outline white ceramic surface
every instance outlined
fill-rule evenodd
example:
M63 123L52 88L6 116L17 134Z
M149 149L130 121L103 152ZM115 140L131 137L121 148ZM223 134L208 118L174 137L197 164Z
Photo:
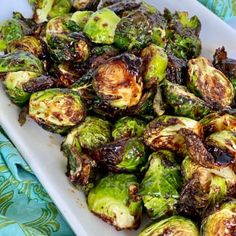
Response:
M59 149L62 138L58 136L45 131L36 124L30 120L21 128L17 120L19 111L17 107L11 103L0 85L0 123L6 131L16 146L34 171L38 178L44 186L77 235L82 236L101 236L106 235L111 236L136 236L138 231L125 232L116 232L113 228L94 216L88 211L85 200L84 195L72 187L66 178L65 174L66 161ZM148 0L148 2L157 6L161 11L165 6L171 10L184 10L189 11L191 15L196 14L201 19L202 27L201 37L203 42L203 55L211 58L213 53L216 48L224 45L231 56L236 58L236 32L217 17L194 0ZM4 20L11 17L11 12L17 10L22 12L27 16L31 15L29 6L27 4L27 0L1 0L0 4L0 20Z

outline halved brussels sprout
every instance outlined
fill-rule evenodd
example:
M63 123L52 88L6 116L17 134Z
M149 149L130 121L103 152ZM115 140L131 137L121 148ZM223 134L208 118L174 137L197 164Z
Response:
M112 58L105 63L99 66L94 76L93 82L93 87L97 94L104 102L108 104L112 107L123 109L137 105L141 98L143 85L141 79L139 71L141 64L141 60L132 54L125 53L116 57Z
M184 60L175 56L170 54L169 56L168 54L168 59L167 74L166 79L173 83L184 85L185 83L186 85L187 71L187 62Z
M73 140L73 143L79 143L82 149L91 150L98 148L110 142L111 140L111 125L108 121L95 117L88 116L81 124L72 130L73 135L69 133L70 139L71 140Z
M114 12L108 9L104 8L92 14L87 22L84 27L84 32L89 38L92 42L102 44L112 44L114 41L115 32L117 24L119 23L120 19Z
M36 73L42 74L44 69L43 68L43 64L39 59L29 52L18 51L12 53L1 56L0 57L0 73L12 72L23 71L35 72Z
M200 122L202 125L204 129L204 132L209 135L209 134L220 131L227 130L234 132L236 132L236 117L233 116L228 114L221 115L217 113L211 113L203 118Z
M143 58L143 62L144 72L143 70L144 76L144 81L145 83L150 85L160 83L166 76L167 63L168 61L167 55L164 50L160 47L156 46L155 44L151 44L146 48L142 50L141 55L142 60Z
M88 59L90 52L90 46L88 41L86 37L80 33L78 33L74 32L67 35L62 34L49 37L47 40L49 47L49 51L52 57L56 60L60 62L70 61L77 62L82 62Z
M219 207L214 210L203 222L202 225L201 232L203 236L214 236L218 235L223 236L229 236L227 235L233 236L235 233L235 227L236 221L235 223L236 215L236 202L235 200L231 200L230 202L224 203Z
M165 149L167 149L175 151L179 151L182 146L184 142L184 138L177 132L184 128L189 130L191 131L200 137L203 137L203 129L199 122L196 121L189 118L184 117L180 117L170 116L165 115L155 119L155 120L149 123L144 133L144 140L147 146L148 146L154 150Z
M186 218L178 216L174 216L169 218L168 218L153 224L148 227L142 231L139 235L140 236L162 236L166 235L191 236L198 236L200 235L198 229L194 223L190 220Z
M80 96L75 92L68 89L49 89L43 91L37 92L31 95L29 106L29 116L33 119L44 128L50 131L58 133L65 133L71 128L75 126L79 123L84 119L86 114L86 110L85 106L81 100Z
M123 50L139 49L143 49L151 43L153 38L152 37L155 27L160 28L165 20L157 11L153 12L153 8L146 5L141 7L136 10L132 11L127 15L123 17L118 24L116 29L114 42L117 47Z
M222 72L213 67L209 60L203 57L197 57L199 58L193 59L188 62L189 70L188 88L196 95L200 97L216 109L220 109L229 106L232 102L234 98L234 90L232 84Z
M95 160L99 163L105 168L111 171L116 172L135 172L139 171L141 167L145 164L147 159L146 150L145 146L140 138L135 137L133 138L129 138L116 141L103 146L95 150L92 155L94 160Z
M68 134L64 140L61 146L61 149L64 154L67 158L67 173L66 173L70 181L77 187L81 189L87 193L94 185L95 176L96 172L96 166L97 168L96 162L89 157L89 156L82 152L82 148L79 141L76 136L78 135L78 130L75 128L69 133Z
M216 162L223 165L224 164L236 163L236 133L233 132L228 130L224 130L212 134L206 138L205 142L207 146L208 150L215 158Z
M34 72L24 71L19 71L17 72L11 72L7 73L5 79L3 83L7 94L10 98L12 102L20 106L24 105L29 99L30 97L30 93L24 91L23 88L23 84L28 81L31 80L32 80L39 76L39 74Z
M135 201L135 194L138 189L138 183L136 178L134 175L126 174L117 174L115 175L110 175L100 180L96 186L89 192L88 199L88 206L91 211L96 215L106 222L116 227L117 230L130 229L137 229L140 224L140 220L142 212L142 206L141 201Z
M173 110L175 115L183 116L191 118L197 120L199 120L211 112L211 110L204 101L194 95L194 94L190 93L186 87L166 81L165 82L163 88L163 93L166 104L170 106Z
M32 36L25 36L21 38L20 39L14 40L9 43L7 47L7 51L8 53L12 53L18 51L26 51L31 53L37 57L42 58L44 58L46 53L46 49L42 41Z
M76 22L76 23L80 28L81 29L83 30L90 17L93 13L92 11L77 11L74 13L73 14L71 18L72 21Z
M53 4L55 0L35 0L34 7L34 13L33 17L34 19L38 24L47 21L49 13L51 10L53 6Z
M73 7L77 10L83 11L84 10L92 10L92 11L97 9L97 6L99 2L99 0L72 0Z
M52 18L63 15L70 12L72 5L70 0L54 0L53 5L49 13L49 17Z
M116 122L114 125L112 132L112 136L114 139L115 140L119 140L125 138L137 137L141 137L143 135L146 124L145 122L139 119L132 117L130 117L126 116L116 121Z
M186 157L182 164L182 172L185 178L186 184L182 190L179 202L177 208L178 212L192 217L193 216L204 217L207 212L210 208L224 199L227 195L231 194L231 188L235 186L236 176L233 171L233 170L228 167L224 167L218 170L213 168L206 168L197 163L192 161L190 157Z
M175 160L175 155L169 151L163 150L152 154L149 158L149 166L143 180L140 185L140 189L137 195L141 196L148 214L151 219L158 219L164 216L173 214L175 211L175 205L179 197L179 191L182 183L180 169Z

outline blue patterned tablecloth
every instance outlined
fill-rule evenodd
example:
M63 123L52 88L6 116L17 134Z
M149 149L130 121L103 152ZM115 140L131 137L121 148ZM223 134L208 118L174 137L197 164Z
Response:
M74 234L42 186L36 178L30 168L11 143L6 137L0 126L0 236L43 236L47 235L70 236ZM203 4L223 19L232 23L233 22L232 18L236 15L236 0L198 0ZM236 26L236 16L235 18L235 28Z

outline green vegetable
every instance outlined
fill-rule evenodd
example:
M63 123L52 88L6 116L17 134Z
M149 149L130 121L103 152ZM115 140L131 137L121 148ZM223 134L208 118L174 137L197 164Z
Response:
M49 90L40 91L35 93L31 95L29 106L29 113L30 117L36 121L40 125L44 128L57 133L64 133L81 122L85 118L86 114L86 110L85 106L81 100L80 96L77 93L67 89L47 89Z
M84 27L88 21L93 12L91 11L77 11L74 13L73 14L71 18L71 20L77 23L77 24L80 28L81 29L82 29L83 31Z
M94 160L95 160L107 169L114 172L136 172L140 170L140 169L146 162L147 157L146 152L146 148L140 138L135 137L133 138L122 139L108 144L103 146L102 147L95 150L92 155Z
M139 227L142 209L141 201L137 201L134 199L136 190L138 189L138 183L136 178L134 175L126 174L117 174L115 175L110 175L100 180L98 184L91 190L88 196L88 206L91 211L103 220L116 227L117 230L128 229L135 229Z
M111 44L114 42L114 38L116 27L120 20L120 19L115 13L108 9L104 8L92 14L87 22L84 27L84 32L89 38L92 42L102 44Z
M153 224L148 227L142 231L139 235L140 236L161 236L165 235L170 232L170 235L193 236L198 236L200 235L198 230L195 224L190 220L183 217L178 216L174 216L169 218L168 218Z
M232 84L222 72L213 67L209 60L203 57L197 57L199 58L193 59L188 62L189 70L188 88L197 96L201 97L207 103L216 109L220 109L229 106L232 102L234 98L234 90Z
M52 2L54 2L52 7L48 15L49 15L50 18L52 18L63 15L70 12L72 5L70 0L55 0Z
M142 181L140 186L139 195L142 196L143 202L148 214L151 219L158 219L164 216L169 215L175 213L175 204L177 203L179 196L178 192L180 189L182 181L181 178L180 169L175 160L175 155L169 151L163 150L152 154L149 158L149 166L147 171Z
M12 102L20 106L25 105L25 103L29 100L30 96L30 93L24 91L22 86L23 86L24 83L35 78L39 76L40 75L34 72L24 71L19 71L17 72L11 72L7 73L5 79L3 83L5 87L6 92L10 98Z
M118 140L129 137L142 137L143 133L146 126L146 123L141 120L138 119L133 117L128 117L126 116L116 121L116 122L114 125L112 132L112 138L113 136L114 140Z
M18 51L12 53L1 56L0 57L0 73L13 72L22 71L26 71L38 73L40 74L43 73L44 68L43 67L43 63L39 59L29 52Z
M55 0L35 0L34 7L34 13L33 17L35 21L39 24L40 23L42 23L48 20L48 17L51 10L53 6Z
M167 149L175 151L179 151L182 146L184 142L184 138L177 132L181 130L182 129L186 129L191 131L200 137L202 137L203 133L203 129L199 122L196 121L189 118L183 117L178 117L164 115L160 117L155 119L147 125L147 127L144 133L144 138L145 144L154 150L165 149Z
M99 0L72 0L73 7L77 10L81 11L86 10L96 10L97 6L99 2Z
M151 44L146 48L142 50L141 56L143 60L144 69L143 74L144 72L144 82L147 84L159 83L164 79L166 78L166 72L168 59L166 54L164 50L160 47L156 46L155 44Z
M164 99L167 105L173 109L175 115L183 116L198 120L202 118L206 115L211 112L211 110L204 101L194 95L194 94L190 93L186 87L166 81L165 82L163 88Z

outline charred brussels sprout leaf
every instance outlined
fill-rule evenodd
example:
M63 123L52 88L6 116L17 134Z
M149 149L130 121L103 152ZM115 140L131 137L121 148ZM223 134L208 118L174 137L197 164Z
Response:
M12 53L1 56L0 57L0 73L13 72L22 71L26 71L38 73L40 74L43 73L43 64L39 59L29 52L18 51L13 53Z
M236 161L236 134L231 131L227 130L223 130L212 134L206 138L205 142L209 150L215 158L216 162L220 164L226 164L235 163Z
M107 144L100 148L95 150L92 155L94 159L104 167L109 170L115 172L136 172L145 164L146 160L146 149L143 143L140 139L141 138L131 138L119 140L112 143Z
M200 235L198 230L195 224L190 220L183 217L178 216L175 216L168 218L153 224L148 227L142 231L139 235L140 236L162 236L168 234L172 235L191 236L198 236Z
M32 36L25 36L20 39L14 40L9 43L7 47L7 49L8 53L12 53L18 51L26 51L31 53L37 57L42 58L44 58L46 53L46 49L45 46L42 41Z
M47 21L49 14L53 6L55 0L36 0L34 7L34 13L33 17L34 19L38 24Z
M97 6L99 2L99 0L72 0L72 4L75 9L78 10L82 11L85 10L90 10L92 11L97 9Z
M87 193L90 189L94 186L93 183L95 179L96 169L97 166L95 161L93 160L87 155L82 152L82 147L81 149L80 143L77 137L79 131L75 128L70 132L64 140L61 146L61 149L64 154L67 158L67 175L69 179L76 187L80 188Z
M76 22L76 23L80 28L81 29L83 30L90 17L93 13L92 11L78 11L74 13L73 14L71 18L72 21Z
M232 84L222 72L213 67L211 63L207 59L203 57L198 57L198 58L190 60L188 64L189 68L189 73L188 88L196 95L200 97L216 109L220 109L228 106L232 103L234 96L234 90Z
M149 166L144 178L140 186L139 194L142 198L146 209L149 216L153 219L158 219L164 216L173 214L175 211L175 205L179 197L179 193L178 192L180 188L182 183L181 178L180 169L175 160L173 152L163 150L152 154L149 158Z
M213 212L203 221L202 228L202 235L206 236L225 235L234 235L235 233L235 224L236 212L235 214L236 208L236 201L232 199L232 201L225 203L222 204L218 209L216 208L214 212Z
M49 51L54 59L60 62L69 61L71 61L82 62L88 59L90 51L90 47L88 41L82 34L74 32L68 35L62 35L64 34L56 35L51 37L47 40L50 47Z
M71 1L69 0L54 0L53 6L52 7L49 13L49 17L52 18L63 15L70 12L72 5L71 6Z
M123 109L137 105L141 98L143 85L141 79L139 71L139 67L141 66L141 60L135 56L131 54L126 53L110 59L105 63L99 66L95 73L94 78L92 82L95 90L98 96L106 103L115 108Z
M141 120L138 119L133 117L124 117L120 119L114 124L114 125L112 133L112 138L113 136L114 140L117 140L130 137L140 137L143 135L145 127L146 127L146 123Z
M208 135L212 133L220 131L227 130L231 131L236 132L236 117L233 116L228 114L221 115L217 113L211 113L203 118L200 122L202 125L204 129L204 132Z
M10 98L12 102L20 106L25 104L29 99L30 97L30 93L24 91L23 89L23 85L24 83L30 81L28 80L33 80L40 75L34 72L23 71L20 71L16 72L8 72L3 83L5 87L6 92Z
M144 82L147 84L153 84L160 83L166 76L166 71L168 59L166 54L164 50L160 47L157 46L153 44L142 50L141 57L143 59L143 63L144 71L143 70L144 76Z
M184 117L180 117L170 116L165 115L155 119L155 120L149 123L144 133L144 140L147 146L148 146L154 150L165 149L167 149L175 151L179 151L182 146L184 142L184 138L177 132L184 128L191 131L200 137L204 136L203 135L203 129L199 122L196 121L189 118Z
M73 136L74 142L78 142L80 144L81 148L86 149L92 150L101 147L101 146L106 144L111 141L111 125L109 122L99 118L93 117L86 117L85 121L83 122L72 131L73 132Z
M48 90L37 92L31 95L29 106L29 114L31 118L32 118L39 124L44 128L50 131L58 133L65 133L71 128L75 126L83 120L86 114L86 109L78 93L72 91L67 89L48 89Z
M135 193L138 189L138 184L135 176L127 174L117 174L115 175L110 175L100 180L98 184L91 190L88 196L88 207L92 212L103 220L112 225L116 227L117 230L128 229L136 229L139 225L142 212L141 201L135 201Z
M167 105L169 105L173 110L175 115L183 116L198 120L202 118L211 112L211 110L204 101L194 95L194 94L190 93L186 87L166 81L164 84L163 89L164 99Z
M112 44L114 41L115 32L117 24L119 23L120 19L114 12L108 9L104 8L92 14L87 22L84 27L84 32L89 38L92 42L102 44Z

